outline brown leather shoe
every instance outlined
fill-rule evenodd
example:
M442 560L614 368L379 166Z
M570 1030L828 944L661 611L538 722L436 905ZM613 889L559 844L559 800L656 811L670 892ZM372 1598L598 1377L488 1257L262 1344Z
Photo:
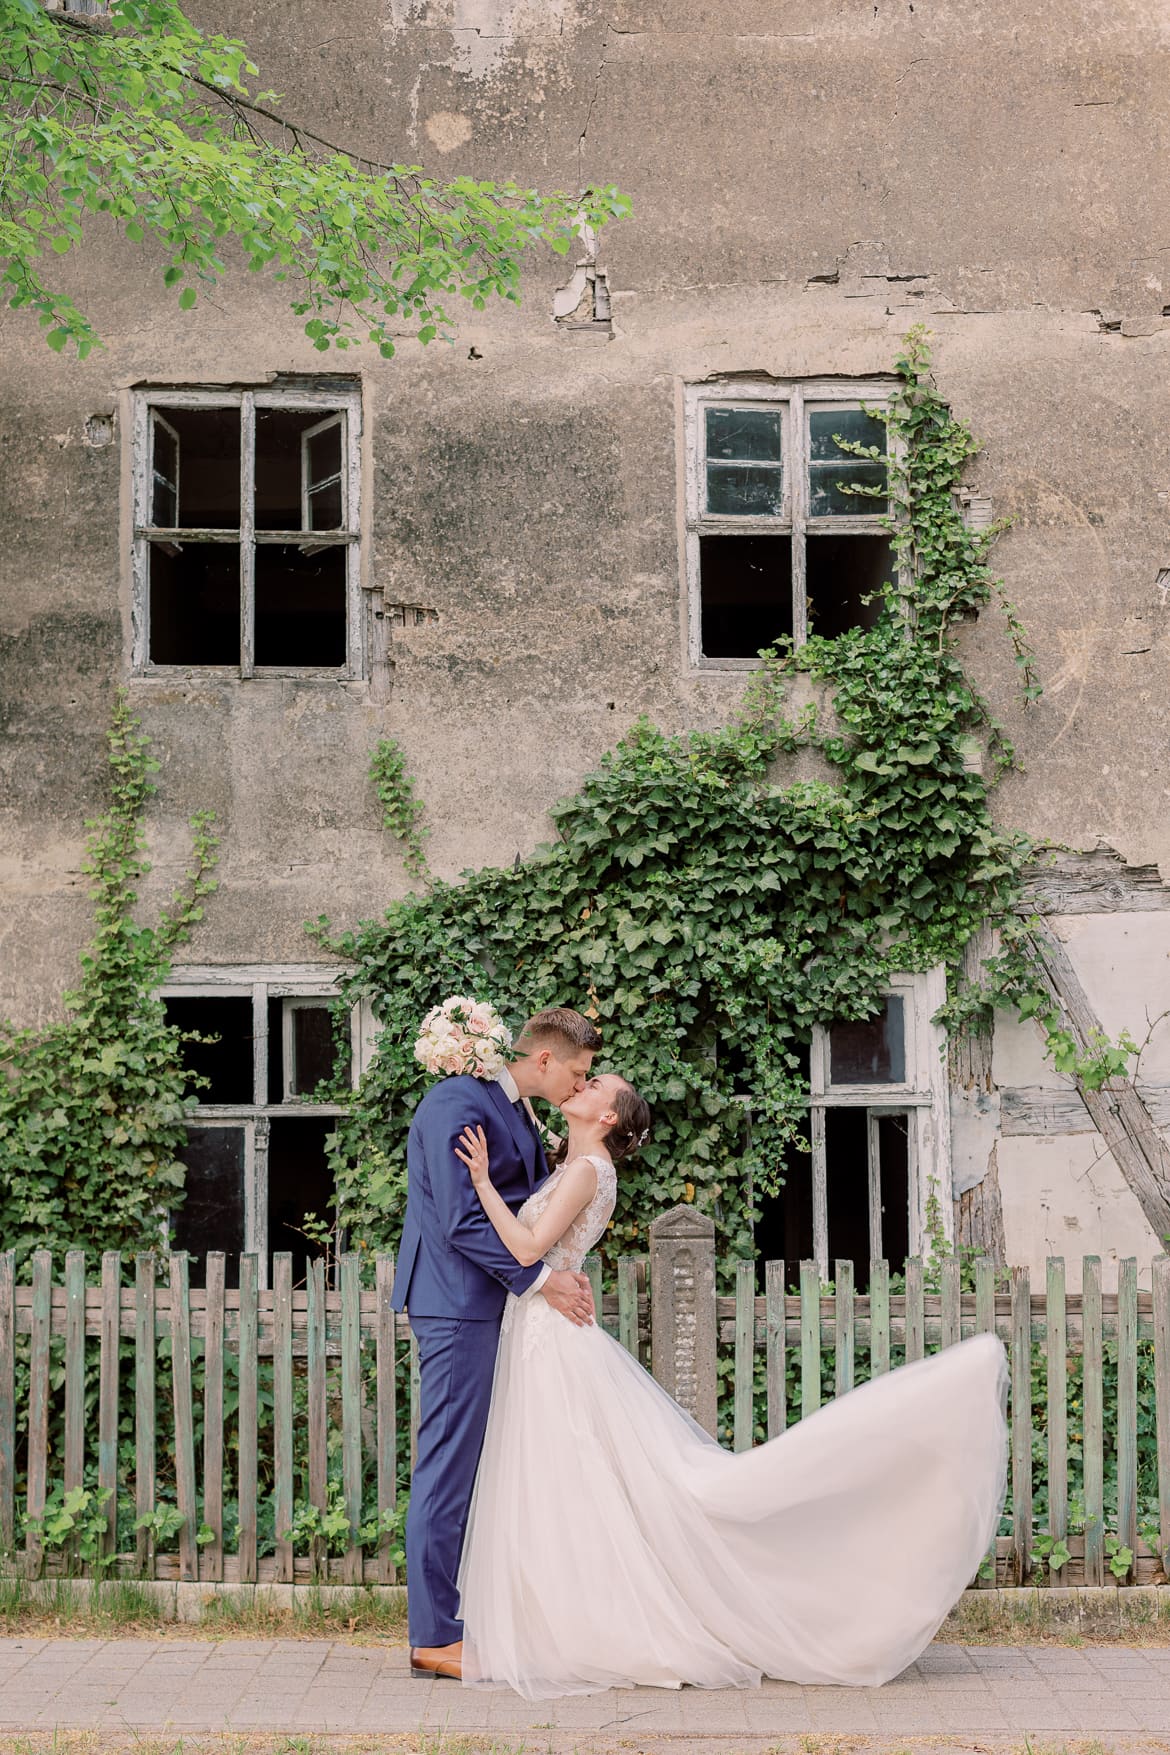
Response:
M410 1648L410 1667L412 1676L431 1679L442 1678L462 1680L462 1641L440 1647Z

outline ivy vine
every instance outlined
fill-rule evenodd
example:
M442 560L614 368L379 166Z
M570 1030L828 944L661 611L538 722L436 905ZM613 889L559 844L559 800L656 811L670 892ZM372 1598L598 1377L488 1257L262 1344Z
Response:
M144 813L158 766L123 691L118 692L108 739L111 808L90 824L84 871L93 879L94 935L81 960L81 983L64 998L66 1017L34 1030L0 1023L0 1235L21 1266L34 1250L157 1248L163 1216L182 1200L187 1116L195 1103L182 1062L183 1032L168 1024L157 990L169 971L174 952L202 915L202 899L214 889L215 839L210 812L192 818L193 850L184 881L150 925L135 918L138 885L150 868L145 856Z
M403 843L405 864L413 876L425 882L430 876L425 850L425 841L429 831L420 821L425 807L417 794L414 778L408 770L404 751L393 739L380 740L370 755L369 773L382 808L384 828Z

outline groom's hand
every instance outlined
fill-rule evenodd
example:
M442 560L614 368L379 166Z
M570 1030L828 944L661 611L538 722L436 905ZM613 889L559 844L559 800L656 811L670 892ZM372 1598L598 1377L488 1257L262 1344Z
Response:
M585 1275L572 1273L566 1270L553 1270L540 1289L541 1295L545 1297L551 1307L566 1317L576 1326L590 1326L594 1319L594 1302L590 1282Z

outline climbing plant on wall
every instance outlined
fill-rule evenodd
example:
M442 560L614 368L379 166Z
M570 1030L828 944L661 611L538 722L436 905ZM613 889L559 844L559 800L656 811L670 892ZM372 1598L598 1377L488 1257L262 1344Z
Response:
M111 798L108 813L91 824L84 870L92 879L94 935L81 960L81 983L65 997L66 1016L39 1029L19 1029L0 1023L0 1248L15 1250L19 1268L35 1250L158 1248L164 1215L183 1198L185 1122L194 1102L181 1063L183 1034L167 1023L157 988L165 978L174 952L201 916L203 898L214 889L215 839L208 813L192 819L193 849L185 880L151 925L135 917L138 884L148 869L142 819L157 766L123 692L118 693L108 739Z
M873 1015L889 976L942 964L955 974L963 946L981 923L1010 918L1032 848L1024 835L997 827L989 811L988 789L1013 753L963 669L954 642L957 621L999 597L1028 700L1038 688L1021 623L987 566L991 534L965 527L955 490L976 442L933 387L926 335L913 331L897 363L900 387L887 411L892 544L898 575L882 589L874 626L767 652L734 722L718 731L667 735L643 718L553 814L556 839L514 868L481 870L393 904L382 919L336 934L323 917L312 930L353 963L345 1000L369 999L382 1025L378 1054L333 1142L340 1214L358 1248L393 1245L404 1208L406 1122L427 1081L411 1054L418 1022L430 1005L454 990L489 997L513 1021L548 1003L572 1003L595 1014L604 1036L603 1063L625 1074L654 1105L654 1137L640 1157L622 1166L610 1252L637 1248L652 1217L683 1199L715 1215L731 1251L749 1249L752 1198L777 1186L787 1154L801 1146L806 1087L801 1054L815 1024ZM1038 989L1010 958L976 994L955 995L954 1025L976 1023L998 999L1026 1005ZM831 779L780 784L774 763L803 745L819 750ZM787 711L785 689L798 671L809 675L832 710ZM973 737L987 746L989 779L970 762ZM1056 1015L1042 1017L1052 1049L1065 1047Z

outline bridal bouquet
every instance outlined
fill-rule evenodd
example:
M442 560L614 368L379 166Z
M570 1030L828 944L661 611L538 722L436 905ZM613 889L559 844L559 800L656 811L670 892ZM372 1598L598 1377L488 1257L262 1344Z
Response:
M484 1080L495 1080L507 1062L512 1036L490 1003L453 995L431 1010L424 1019L414 1049L415 1058L433 1075L469 1074Z

